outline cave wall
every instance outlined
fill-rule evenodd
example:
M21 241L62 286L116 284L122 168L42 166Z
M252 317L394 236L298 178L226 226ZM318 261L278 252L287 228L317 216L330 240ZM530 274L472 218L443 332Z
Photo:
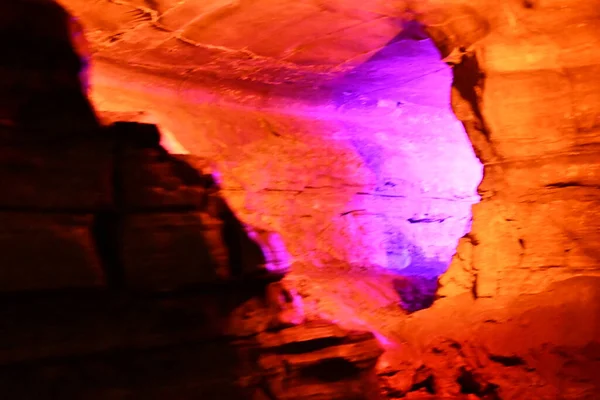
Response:
M478 156L484 164L484 178L478 189L483 201L473 207L473 225L471 233L462 239L448 273L441 278L440 296L448 296L469 291L480 297L543 291L552 282L576 275L597 275L599 271L597 243L600 238L600 222L597 218L599 199L599 169L600 93L597 77L600 70L600 35L597 30L600 2L516 1L493 4L486 2L432 2L421 10L420 17L449 63L454 64L453 109L463 123Z
M323 96L322 83L369 60L415 20L424 26L448 64L453 65L452 109L466 129L478 159L485 165L485 176L478 189L483 201L473 207L472 231L461 239L449 271L440 279L440 297L471 292L480 297L541 291L551 282L576 275L598 274L598 251L595 247L600 235L600 223L595 217L598 205L598 137L600 98L596 80L599 70L598 31L599 2L515 0L501 3L432 0L416 4L378 1L278 2L249 3L232 1L184 2L176 6L168 2L158 2L159 8L148 7L145 2L106 2L103 14L80 0L64 1L87 23L98 61L113 58L162 73L167 69L179 76L171 85L183 96L192 96L194 82L203 82L209 90L193 96L222 104L224 99L251 106L281 108L287 105L298 110L302 96L313 102ZM295 241L307 243L315 233L314 224L309 229L296 231L289 245L294 252ZM341 225L348 238L359 238L364 226ZM343 183L328 195L317 194L324 204L335 204ZM350 240L348 250L362 244L372 254L373 239L361 243ZM270 194L269 207L285 203L287 198ZM251 141L247 150L254 153L268 142ZM231 197L239 212L244 213L239 194ZM275 222L276 229L288 223L303 224L295 215L289 222ZM228 122L249 120L234 112ZM240 174L239 170L225 168L224 177ZM288 204L279 209L291 217ZM345 209L322 216L324 221ZM111 8L122 17L109 18ZM305 124L307 131L316 132L312 124ZM318 204L311 198L303 204ZM336 132L336 127L319 132ZM366 167L365 181L371 179Z
M312 264L324 267L342 264L400 269L418 265L430 274L439 274L447 268L458 239L470 228L470 206L479 199L474 191L482 173L464 132L449 110L413 104L397 108L355 108L345 114L313 107L314 114L302 114L293 109L244 109L177 99L167 102L162 95L147 95L140 99L138 91L116 100L114 86L95 85L95 99L100 110L147 110L166 132L171 132L190 152L210 158L219 172L225 196L238 215L246 222L281 232L287 247L298 264Z
M227 2L190 2L151 9L134 2L106 2L84 3L70 0L64 3L83 21L94 53L92 96L99 111L143 111L183 145L170 150L184 150L213 159L222 179L224 194L239 216L253 225L280 232L296 263L295 272L314 267L335 271L336 267L378 267L436 276L447 269L458 239L470 229L470 206L480 198L474 193L482 172L464 131L449 107L451 69L440 60L439 52L421 31L408 35L397 15L377 4L331 3L326 10L315 2L284 4L263 1L250 7L247 2L233 6ZM261 40L252 39L247 31L256 29ZM358 32L368 32L358 42ZM287 7L299 14L292 18ZM218 5L220 13L208 12Z

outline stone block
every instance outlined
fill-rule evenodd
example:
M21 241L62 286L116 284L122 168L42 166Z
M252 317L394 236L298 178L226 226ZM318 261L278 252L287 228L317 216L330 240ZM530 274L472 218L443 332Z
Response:
M487 200L474 207L473 235L477 239L472 254L472 266L476 270L477 296L492 297L500 293L508 293L507 288L527 288L527 292L540 292L548 285L548 271L561 269L560 275L566 277L584 273L599 273L597 262L599 255L595 245L600 239L600 226L595 211L599 199L588 193L588 199L583 192L594 192L591 188L575 188L565 187L538 193L539 202L527 202L519 203L503 200Z
M279 399L376 399L369 394L368 385L369 375L374 373L373 369L383 350L373 335L367 332L353 332L344 330L334 325L317 321L313 321L277 332L267 332L259 334L258 339L262 355L258 358L258 365L266 378L266 382L271 392Z
M124 206L128 209L133 210L175 208L202 209L206 200L206 189L207 177L203 176L201 172L186 162L167 154L159 149L129 149L124 155L121 168L122 174L122 186Z
M450 297L465 293L471 292L475 284L476 272L473 268L472 261L472 257L473 245L471 240L468 236L464 236L459 240L456 252L452 258L451 264L445 274L438 279L439 287L436 293L438 297Z
M0 212L0 292L47 290L71 288L94 287L103 285L104 277L92 238L92 229L93 219L91 215L39 214Z
M2 182L2 196L0 196L0 207L17 208L26 208L40 210L94 210L111 206L113 191L112 185L113 155L112 150L113 144L111 140L96 139L81 141L77 140L67 143L46 144L26 143L0 146L0 182Z
M486 79L482 101L486 104L484 116L491 132L491 139L499 155L509 159L524 157L546 156L550 153L556 153L574 144L576 128L571 116L572 108L568 78L557 70L544 70L495 74Z
M578 130L578 134L576 139L577 145L584 145L592 143L598 143L598 130L600 130L600 85L597 81L597 77L600 73L600 65L592 64L569 69L568 72L572 87L573 109L573 117L575 118Z
M540 196L545 193L549 193L554 189L558 189L566 187L600 187L600 165L597 161L600 155L592 152L584 153L567 153L546 159L543 163L538 160L527 159L508 163L486 166L484 180L480 190L488 191L499 185L506 185L503 195L507 196L528 197L541 201Z
M181 213L136 214L127 216L124 221L121 254L126 284L135 288L153 290L167 290L190 285L215 281L222 270L224 275L229 268L228 251L222 240L222 221L212 218L204 213Z

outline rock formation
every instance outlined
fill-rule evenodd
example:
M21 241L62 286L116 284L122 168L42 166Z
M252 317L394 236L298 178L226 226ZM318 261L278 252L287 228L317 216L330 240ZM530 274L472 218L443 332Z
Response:
M402 28L394 9L356 9L356 4L340 1L325 12L316 2L288 3L258 2L251 7L233 2L212 1L175 4L159 3L149 8L138 2L63 2L80 17L87 30L95 60L92 97L99 110L146 111L163 130L171 131L190 153L201 154L214 161L221 175L223 194L242 220L279 233L297 265L295 271L316 268L330 270L349 264L362 268L408 269L415 273L438 275L447 268L459 238L469 230L471 205L478 200L475 190L482 172L460 123L455 119L449 106L451 71L442 61L432 42L417 34L398 34ZM255 46L243 41L257 22L263 30ZM349 43L343 37L375 29L358 43L355 35ZM290 6L300 21L290 29ZM240 31L225 39L227 26L234 26ZM377 21L371 19L382 12L386 16ZM287 54L308 58L302 62ZM342 66L347 57L355 61ZM313 43L304 50L304 40Z
M493 4L486 2L432 2L421 10L420 17L447 61L453 65L454 77L452 100L454 112L463 123L478 156L484 165L484 178L478 189L483 201L473 207L473 224L471 233L461 240L456 256L448 272L441 280L440 296L448 296L468 290L481 297L544 291L549 284L577 275L598 275L598 253L596 249L600 236L600 222L596 217L599 198L598 130L600 122L600 89L594 84L600 62L595 47L600 41L597 27L600 10L600 2L517 1Z
M576 277L552 284L542 293L517 297L511 296L474 300L468 295L458 296L438 302L432 307L396 324L393 329L398 341L404 345L393 353L379 371L382 388L389 398L414 398L435 399L439 398L498 399L596 399L600 388L599 361L600 325L598 319L600 311L598 304L600 283L599 278Z
M500 3L431 0L423 3L366 1L360 2L312 2L248 5L236 1L186 2L176 5L164 1L148 7L136 2L109 2L105 4L121 22L108 23L93 7L74 0L64 2L91 28L90 37L98 59L120 59L136 65L179 74L188 82L205 80L209 73L219 77L219 95L247 103L281 105L281 98L319 97L323 93L309 88L326 85L332 75L359 65L396 38L423 39L420 25L434 41L444 61L453 67L452 105L454 112L464 125L479 160L484 164L485 177L478 190L483 200L473 208L474 222L470 233L462 239L449 272L441 280L440 297L469 292L481 297L539 291L552 282L575 275L598 274L595 246L598 230L595 214L597 183L597 155L595 147L598 119L598 89L593 85L597 62L593 45L599 41L595 28L599 3L594 2L511 1ZM324 237L320 240L331 245L329 261L382 265L381 257L361 260ZM401 246L397 251L388 247L394 265L409 265L415 252ZM319 252L298 251L290 244L294 258L319 259ZM415 220L444 218L439 212L429 217L424 209L416 210ZM389 228L412 237L414 231L394 223ZM375 210L373 202L362 203L358 209ZM226 81L245 82L244 87L229 85ZM398 203L388 208L406 209L406 204ZM369 230L368 223L360 223L358 229ZM342 229L353 229L341 221ZM259 30L258 36L247 33Z
M1 97L3 180L13 189L1 199L6 263L0 270L5 301L0 391L16 397L107 398L116 397L306 399L446 398L461 399L596 399L599 392L599 314L598 223L600 91L597 85L600 2L428 0L424 2L354 1L103 1L63 0L82 21L96 62L94 104L107 111L151 110L151 117L138 113L101 113L100 120L111 127L100 127L90 107L74 108L84 96L63 97L47 110L27 97ZM438 91L451 73L451 109L461 123L484 170L469 228L472 191L478 177L478 163L462 164L455 158L471 159L442 100L426 97L428 91ZM36 87L26 68L0 77L3 88ZM49 124L63 127L66 120L70 128L32 139L15 133L15 124L35 132ZM188 155L170 155L159 143L187 137ZM379 80L395 73L407 90L390 91ZM449 270L439 279L435 304L428 295L451 253L455 253ZM64 141L82 126L105 133ZM167 135L161 139L156 125L114 121L135 121L156 118ZM222 176L212 175L202 154L214 157ZM294 272L281 279L289 265L283 247L291 251ZM387 58L401 59L400 67L386 69ZM40 50L39 56L55 60L57 53ZM435 65L431 60L432 42L439 51ZM67 33L82 32L74 22ZM78 40L76 49L85 51L85 41ZM47 111L70 110L71 116ZM43 119L28 118L44 110ZM388 122L407 125L390 129ZM429 51L429 58L411 57ZM282 242L271 230L282 231Z
M245 226L227 205L205 160L195 156L174 156L161 147L161 137L156 125L115 121L115 113L97 118L86 97L85 61L74 45L69 17L55 2L24 1L0 5L4 33L20 33L0 63L2 75L0 145L3 192L0 201L0 292L4 300L1 308L0 392L7 398L229 398L233 399L254 398L306 399L321 396L334 399L374 399L379 396L374 369L382 349L372 333L347 331L329 322L306 319L299 297L281 281L290 266L286 251L275 233Z
M3 349L0 353L0 391L11 398L112 398L121 396L152 398L245 398L262 395L269 398L308 399L324 392L331 399L370 399L378 393L373 369L382 349L371 333L346 331L329 322L307 321L299 298L280 281L289 266L285 250L271 232L256 232L240 223L223 200L212 176L206 172L206 162L198 157L173 157L160 148L158 131L154 125L117 122L108 127L67 137L25 137L28 132L3 131L3 162L2 177L7 191L2 197L2 233L0 241L3 257L0 289L5 300L1 308Z

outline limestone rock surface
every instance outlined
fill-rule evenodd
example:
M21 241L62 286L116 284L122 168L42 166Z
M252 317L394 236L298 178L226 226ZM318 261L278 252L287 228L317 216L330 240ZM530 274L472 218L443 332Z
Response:
M181 3L95 2L65 1L65 5L83 21L94 56L92 96L98 109L131 112L145 110L150 117L139 115L130 118L150 118L179 143L171 147L174 151L202 155L214 161L222 179L223 194L239 217L254 226L281 233L298 271L308 268L330 269L348 265L403 270L407 274L438 275L446 269L459 238L469 230L471 205L479 199L475 192L482 171L462 128L449 109L451 71L420 27L401 18L404 6L378 2L305 2L288 4L265 1L254 4L219 2L209 3L189 1ZM249 46L243 31L261 29L256 46Z
M193 156L175 157L156 151L158 134L141 134L121 146L84 150L89 159L63 145L48 159L49 149L4 142L2 175L15 189L6 195L1 240L13 268L3 268L0 386L8 398L80 397L207 398L377 398L372 369L382 352L374 337L388 348L378 373L383 395L391 398L596 399L598 391L598 277L597 241L599 92L597 86L599 1L429 1L407 5L402 1L205 2L71 1L64 1L84 20L97 61L95 101L109 109L152 109L161 121L177 121L166 130L194 132L186 142ZM460 240L450 270L440 279L439 302L408 317L398 307L393 278L369 274L385 260L406 270L419 253L403 239L433 236L453 242L467 230L473 180L434 178L441 170L471 172L446 158L457 138L440 143L440 129L415 127L441 120L444 127L456 126L439 104L423 95L452 74L452 106L485 169L471 231ZM307 268L286 281L215 279L272 262L278 279L287 267L281 244L266 228L291 226L283 240L297 260L322 260L323 276ZM115 215L102 213L116 198L123 203L126 247L107 240L96 250L92 238L114 231ZM379 78L401 75L384 65L400 49L405 85L420 75L427 83L407 90L384 90ZM225 191L216 193L197 155L218 155ZM375 334L357 333L306 317L324 310L345 324L375 327ZM433 48L419 27L433 40L450 69L416 61L411 55ZM213 234L232 218L221 193L244 220L260 223L252 231L238 220L224 237ZM384 127L384 122L409 123L408 112L421 112L408 126L416 139L406 141L406 132ZM180 253L193 254L211 267L199 270L182 261ZM118 169L127 185L107 185L106 169ZM36 197L25 176L51 194L49 202ZM83 292L23 293L67 286L87 289ZM87 166L88 181L66 165L74 160ZM409 178L411 168L424 162L437 167ZM449 246L421 256L443 261ZM434 149L433 157L407 157L425 148ZM70 198L71 186L85 188L85 196ZM207 246L190 245L191 232ZM401 284L401 290L420 302L419 296ZM230 258L249 253L249 264ZM47 168L69 178L57 182ZM104 285L120 290L113 292L91 290ZM320 304L303 306L302 297ZM397 210L381 212L378 203ZM295 160L285 166L272 160ZM368 80L372 91L359 88ZM401 165L402 176L390 173Z
M600 326L598 302L600 280L596 277L575 277L549 285L545 292L517 298L513 295L499 296L493 299L474 299L467 294L443 301L398 323L392 330L405 345L381 364L378 372L383 392L391 398L400 397L430 399L444 398L467 399L596 399L600 386L599 363Z
M446 63L452 66L452 110L463 124L486 175L478 190L483 200L473 208L474 224L441 284L440 297L470 292L482 297L540 291L553 281L584 274L597 274L598 258L595 249L600 230L597 224L599 91L595 84L598 70L598 2L509 1L500 3L432 0L418 3L370 1L280 2L261 1L255 4L234 1L186 2L98 2L94 4L73 0L64 2L86 25L97 60L119 60L141 67L154 69L156 74L174 77L170 85L186 88L191 98L212 102L222 98L255 107L299 107L299 99L336 106L336 77L378 76L359 73L373 67L385 68L381 60L394 58L391 48L408 55L407 43L420 43L429 35ZM351 243L381 256L363 259L334 243L339 233L325 231L318 241L327 245L322 249L291 249L295 258L405 267L418 264L419 252L409 245L393 246L394 241L422 242L424 236L440 244L444 239L423 226L423 236L388 212L377 212L379 197L348 201L353 185L360 185L360 192L387 195L385 209L407 209L413 206L401 199L414 196L409 189L413 181L432 182L420 174L413 180L380 170L367 153L373 152L390 161L394 157L389 149L400 149L407 136L395 136L391 144L375 131L360 125L360 134L353 139L370 173L355 173L347 183L335 186L357 168L351 157L341 157L336 173L321 174L319 165L306 161L310 154L297 149L285 162L310 165L313 181L291 180L284 185L267 180L255 188L279 191L264 200L243 188L231 194L232 203L262 212L261 203L279 204L285 214L293 207L287 191L294 191L303 204L352 204L348 210L335 209L347 223L330 214L312 218L334 219L334 225L356 237L367 231L368 241ZM243 120L247 132L256 116L273 138L245 149L261 155L280 147L275 142L289 136L288 120L235 112L225 121L215 124L223 129L234 120ZM355 113L367 109L370 100L381 106L407 102L374 86L381 97L356 89L360 78L343 90ZM400 216L405 221L440 221L467 215L462 211L438 212L453 209L458 205L435 205L415 209L412 216ZM224 176L257 169L247 157L235 170L233 158L227 158ZM468 230L468 222L446 231L454 249L457 238ZM308 238L319 224L293 216L308 228L292 234ZM445 265L451 254L424 250L425 257ZM400 87L404 76L416 77L407 62L403 70L394 70ZM336 186L335 193L316 192L317 199L306 188ZM436 75L415 57L426 80ZM264 223L285 227L287 221L270 218ZM409 98L418 104L424 98L412 90ZM339 158L344 148L325 144ZM227 140L222 148L236 148L241 142ZM276 175L300 177L297 172L281 170ZM387 226L382 233L373 233L372 225ZM381 243L384 252L367 243ZM324 145L303 140L312 148ZM327 128L328 137L339 129ZM105 13L96 12L99 6L106 6Z
M440 296L448 296L471 290L477 297L492 297L503 294L532 293L542 291L553 282L579 275L599 275L599 258L596 250L600 235L597 214L599 203L599 166L600 88L595 78L600 64L598 24L600 15L600 2L511 2L494 4L486 2L432 2L421 9L421 18L444 55L452 59L454 75L452 102L455 113L462 122L484 167L484 178L478 189L483 201L473 207L473 230L463 242L448 272L441 280ZM438 6L437 11L428 12L431 4Z

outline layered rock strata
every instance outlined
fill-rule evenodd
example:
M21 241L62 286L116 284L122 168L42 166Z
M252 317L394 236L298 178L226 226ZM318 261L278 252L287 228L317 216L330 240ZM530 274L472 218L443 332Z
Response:
M221 83L219 91L228 98L274 105L273 99L283 94L301 97L340 71L356 67L396 37L423 39L415 33L415 20L423 26L453 70L452 106L457 117L462 121L480 161L485 165L485 177L479 189L483 201L473 207L474 222L471 233L461 240L451 269L441 280L440 297L471 291L478 297L541 291L551 282L576 275L597 274L598 257L595 247L600 229L595 217L598 201L598 89L594 81L598 71L597 43L598 2L513 1L501 3L432 0L416 4L405 2L326 2L323 8L312 2L296 4L285 13L285 4L257 9L238 2L158 2L157 7L143 8L136 2L111 3L113 15L131 16L109 25L92 8L74 0L66 3L97 33L90 36L96 51L105 58L119 57L138 64L177 71L186 83L195 80L208 83L207 76L215 73ZM186 64L182 71L162 54L168 49ZM262 40L237 33L260 27ZM308 19L312 25L311 35L298 37L298 32L305 32ZM244 81L245 85L226 84L224 78ZM140 39L153 38L140 48ZM105 39L113 31L115 40Z
M438 275L447 268L458 240L469 229L471 205L479 199L474 192L482 173L461 125L452 114L448 102L451 74L430 40L426 40L416 23L404 28L399 11L381 2L330 2L325 11L317 2L287 3L258 2L252 6L235 2L158 2L144 6L139 2L96 2L64 1L85 25L95 59L92 97L99 109L150 112L163 129L168 129L191 154L202 154L216 162L223 179L223 193L241 219L280 233L299 270L316 266L328 270L349 265L365 268L381 267L412 274ZM263 29L255 46L242 41L250 36L237 34L257 26ZM296 13L291 23L289 9Z
M173 292L168 295L152 293L142 295L126 291L115 293L87 291L83 293L65 292L4 296L6 301L0 309L3 346L0 350L0 388L8 399L49 399L53 398L78 399L148 398L153 399L181 398L230 399L378 399L379 393L373 367L383 351L371 334L345 331L333 324L319 321L305 322L300 312L290 319L288 303L270 298L264 293L276 291L281 295L290 296L289 291L276 283L266 285L226 284L205 286L202 291Z
M3 178L7 190L2 197L3 219L0 247L3 257L0 288L3 295L0 361L0 388L9 398L186 398L243 399L248 398L295 399L332 398L376 399L378 394L373 368L382 351L372 334L347 332L328 322L307 322L300 298L280 282L289 265L286 252L274 233L254 230L243 225L228 208L204 160L194 157L174 157L161 148L159 131L152 124L120 123L66 138L48 130L42 138L3 130ZM329 365L342 368L332 376Z
M65 138L48 131L43 137L5 130L1 146L5 192L1 199L3 224L0 245L6 261L1 270L2 291L50 290L54 289L100 287L115 285L154 290L165 290L212 281L216 279L265 273L280 276L290 267L285 249L270 239L274 234L250 235L247 228L238 221L222 198L212 176L202 171L204 163L198 159L186 160L169 155L159 144L160 136L155 126L131 123L116 123L112 127Z
M596 216L600 202L600 156L598 143L600 122L600 89L595 78L600 70L600 58L595 48L600 42L598 31L600 2L513 2L498 4L429 1L420 11L420 18L454 72L452 102L455 113L463 123L478 156L484 165L484 178L478 189L483 201L473 207L473 224L471 232L460 241L457 253L449 270L441 279L440 297L471 291L478 297L491 297L507 294L542 292L551 282L574 276L599 274L597 244L600 240L600 221Z

